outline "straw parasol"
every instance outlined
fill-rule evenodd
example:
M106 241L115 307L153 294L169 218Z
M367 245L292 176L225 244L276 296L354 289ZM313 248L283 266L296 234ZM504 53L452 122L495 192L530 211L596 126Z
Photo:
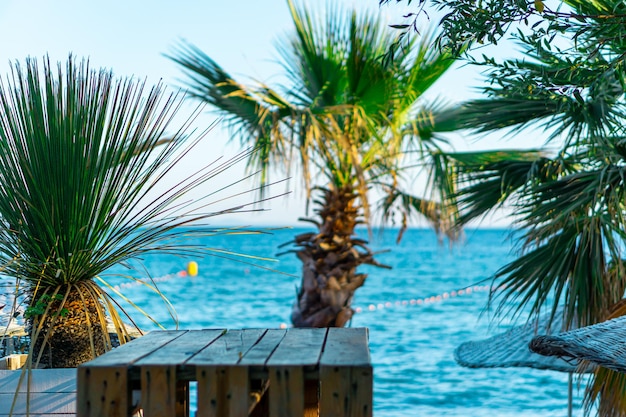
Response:
M483 340L465 342L457 347L454 352L455 359L460 365L471 368L524 367L547 370L554 370L564 372L576 372L578 363L574 361L568 361L558 357L549 357L540 355L529 350L528 344L535 335L542 334L550 334L552 329L562 329L562 321L559 315L555 316L551 326L549 321L550 315L548 314L535 321L512 328L505 332Z
M582 372L591 372L590 368L578 369L579 361L575 360L568 360L558 356L544 356L529 350L529 343L537 334L551 334L554 330L559 331L563 329L562 315L558 312L550 322L550 314L543 315L536 320L510 329L505 332L483 340L465 342L457 347L454 352L454 358L460 365L471 368L526 367L537 369L565 372L569 373L568 386L568 416L572 416L572 393L573 389L572 374Z
M626 373L626 315L617 318L596 324L552 335L540 335L533 338L530 343L530 349L534 352L548 357L569 358L577 361L584 360L589 361L597 365L619 372Z

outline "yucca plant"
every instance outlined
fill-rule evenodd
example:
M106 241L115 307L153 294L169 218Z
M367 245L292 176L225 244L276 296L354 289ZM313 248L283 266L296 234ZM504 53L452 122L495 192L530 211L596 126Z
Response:
M391 220L393 211L404 227L409 216L423 216L437 226L439 232L446 233L447 219L454 212L445 210L446 193L432 195L429 185L423 197L414 196L414 190L407 187L433 153L446 143L433 133L455 129L450 109L423 100L423 95L454 63L448 53L438 51L426 35L420 43L399 52L395 60L386 66L381 58L395 40L393 34L376 15L328 7L325 20L288 0L294 31L277 45L288 84L271 87L261 83L247 86L237 81L205 53L191 44L183 43L171 57L184 71L191 96L216 108L240 139L243 146L255 146L261 150L249 159L249 165L269 175L272 169L298 173L308 202L314 202L317 216L306 220L314 224L317 231L295 237L295 251L303 263L302 281L292 315L293 325L300 327L344 326L352 315L351 302L354 292L364 283L366 275L356 271L364 263L377 265L372 253L355 234L355 225L372 221L373 202L380 202L383 220Z
M182 245L182 239L194 233L205 233L197 223L215 214L202 211L204 205L196 204L188 194L240 159L249 157L245 153L229 161L206 166L173 185L164 184L168 174L205 134L186 135L198 110L180 124L173 124L183 98L180 93L170 93L160 84L150 88L135 79L115 79L110 71L92 69L87 61L70 57L65 64L53 65L46 56L41 69L36 59L27 59L24 65L16 62L9 77L0 84L0 263L6 265L3 274L14 278L26 289L29 305L25 314L31 334L31 355L33 366L74 367L111 348L111 341L106 329L107 316L112 320L122 343L129 339L111 288L99 276L113 266L155 251L185 255L202 249ZM184 225L197 225L182 230Z

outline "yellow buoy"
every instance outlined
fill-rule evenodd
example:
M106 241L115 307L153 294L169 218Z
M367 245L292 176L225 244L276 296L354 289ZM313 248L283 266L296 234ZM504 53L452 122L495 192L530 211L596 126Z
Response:
M188 263L187 268L187 273L190 274L188 275L193 277L197 276L198 272L198 265L196 262L192 261Z

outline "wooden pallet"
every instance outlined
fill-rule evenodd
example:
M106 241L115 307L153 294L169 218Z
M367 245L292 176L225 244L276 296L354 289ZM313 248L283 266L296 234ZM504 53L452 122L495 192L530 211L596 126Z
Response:
M333 328L329 329L270 329L159 331L150 333L78 367L77 416L82 417L125 416L140 407L146 417L189 416L189 381L197 381L197 416L242 417L249 416L296 417L300 416L345 417L372 417L372 368L369 354L367 329ZM140 403L133 402L132 390L140 390Z

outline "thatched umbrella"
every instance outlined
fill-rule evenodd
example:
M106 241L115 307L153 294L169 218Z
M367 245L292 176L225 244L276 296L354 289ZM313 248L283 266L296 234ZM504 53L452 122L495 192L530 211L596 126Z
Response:
M533 338L530 343L530 349L537 354L560 358L571 359L578 361L584 360L621 373L626 373L626 315L611 320L580 328L551 335L539 335Z
M562 315L557 313L551 323L549 313L534 321L512 328L505 332L483 340L465 342L457 347L454 352L455 359L460 365L471 368L485 368L528 367L536 369L560 371L569 373L568 386L568 416L572 416L572 393L573 387L572 374L576 372L590 372L590 369L579 370L579 362L575 360L567 360L558 356L554 357L543 356L530 350L529 343L537 334L549 334L563 329Z

